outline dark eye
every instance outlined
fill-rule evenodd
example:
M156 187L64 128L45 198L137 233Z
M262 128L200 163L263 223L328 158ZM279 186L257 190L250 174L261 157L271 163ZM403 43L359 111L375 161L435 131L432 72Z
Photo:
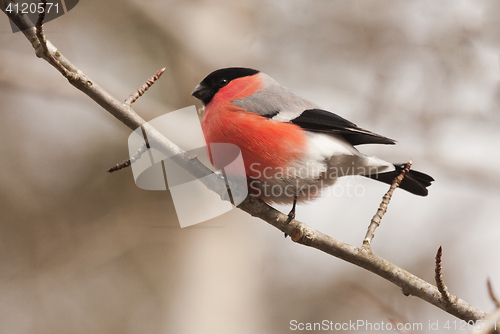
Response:
M229 81L226 79L220 79L218 83L219 87L223 87L228 84Z

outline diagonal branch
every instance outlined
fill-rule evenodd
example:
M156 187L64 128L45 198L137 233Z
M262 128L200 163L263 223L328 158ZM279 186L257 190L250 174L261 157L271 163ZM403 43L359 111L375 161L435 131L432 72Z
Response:
M237 208L265 221L279 230L292 236L292 241L314 248L370 271L384 278L400 287L405 295L412 295L420 298L463 320L477 320L488 316L484 312L470 305L458 297L450 295L452 302L451 307L446 307L441 299L441 295L437 287L415 276L399 267L363 248L358 248L335 239L296 220L286 223L288 217L259 199L249 195ZM151 140L150 145L170 156L181 166L194 176L199 178L213 172L196 158L190 156L143 120L130 106L116 99L95 83L61 54L50 42L46 41L47 50L54 56L56 64L44 57L50 64L55 67L66 77L71 84L88 96L132 130L142 126ZM6 13L21 30L36 50L40 50L40 42L45 43L44 38L41 42L37 37L36 30L26 22L25 18L10 13ZM206 183L208 188L220 194L226 191L217 183ZM0 8L5 12L5 7Z

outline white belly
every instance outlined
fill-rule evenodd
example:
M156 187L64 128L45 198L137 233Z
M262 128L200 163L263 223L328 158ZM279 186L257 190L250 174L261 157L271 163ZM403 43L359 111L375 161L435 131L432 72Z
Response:
M394 170L394 165L374 157L370 157L362 154L342 137L338 135L330 135L319 133L308 133L309 140L308 147L308 154L299 161L294 162L285 168L277 170L271 175L265 175L259 180L254 180L249 183L250 192L268 202L281 203L292 203L296 194L298 201L305 202L321 196L321 191L326 187L333 185L339 177L351 175L370 175Z

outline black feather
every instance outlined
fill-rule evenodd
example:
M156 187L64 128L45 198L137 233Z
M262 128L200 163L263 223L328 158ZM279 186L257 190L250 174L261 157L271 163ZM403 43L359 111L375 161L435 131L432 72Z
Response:
M306 130L315 132L334 133L342 135L351 145L372 144L395 144L395 141L389 138L385 137L364 129L360 128L355 124L331 112L319 109L309 109L304 111L301 115L290 121L294 124L298 125Z

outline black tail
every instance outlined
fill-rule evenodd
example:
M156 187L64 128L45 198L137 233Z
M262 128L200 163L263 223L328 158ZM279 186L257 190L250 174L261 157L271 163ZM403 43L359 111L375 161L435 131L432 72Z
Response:
M416 195L423 196L428 196L428 191L426 188L430 186L432 181L435 181L432 177L428 175L414 170L410 170L405 176L399 187L407 191ZM388 184L392 184L393 180L399 175L406 165L404 164L394 164L396 170L391 172L369 175L365 176Z

